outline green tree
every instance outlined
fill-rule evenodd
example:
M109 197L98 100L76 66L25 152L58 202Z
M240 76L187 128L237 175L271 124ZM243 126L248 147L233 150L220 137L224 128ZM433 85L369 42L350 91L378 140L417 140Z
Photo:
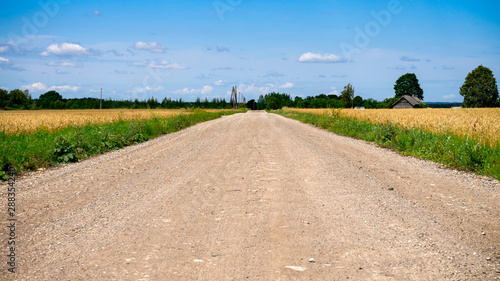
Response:
M373 109L378 108L380 107L380 103L374 99L370 98L368 99L363 101L363 106L367 109Z
M395 97L391 98L387 98L383 100L383 101L379 103L379 108L388 108L392 105L397 101L398 101L399 98L398 97Z
M339 99L329 99L328 102L327 106L330 108L342 108L344 107L344 103Z
M254 99L250 99L252 100L248 101L246 106L248 106L246 107L252 110L256 110L257 108L257 104L255 100Z
M415 74L411 73L408 73L398 78L394 87L395 93L395 97L400 98L404 95L408 95L411 96L413 95L421 100L425 99L424 98L423 95L423 91L419 84L419 82Z
M56 101L61 101L62 99L62 97L58 92L54 91L50 91L41 95L37 101L37 106L45 109L54 108L50 106L52 105L53 106L54 105Z
M133 107L131 108L136 109L140 108L140 102L137 98L134 100Z
M354 96L353 103L355 107L359 107L363 106L364 102L362 97L360 96L356 96L355 98Z
M468 74L463 85L462 85L460 89L460 93L464 98L463 107L494 107L498 104L498 100L499 94L498 89L495 78L492 71L488 68L481 65Z
M270 110L274 110L280 108L279 103L279 102L278 98L274 96L271 96L266 99L266 109Z
M154 97L149 98L146 102L147 104L147 107L152 109L157 108L159 104L158 100Z
M51 108L56 109L63 109L67 106L66 105L62 100L57 100L53 102L51 102Z
M266 101L263 95L260 95L257 102L257 109L260 110L266 109Z
M298 96L297 95L294 99L295 108L296 107L300 108L303 107L303 98Z
M161 105L163 109L164 108L171 109L172 107L172 100L169 98L165 97L162 101Z
M9 105L15 108L27 109L30 108L31 103L32 101L30 93L29 95L29 90L25 90L23 91L19 89L15 89L9 92L9 101L8 105Z
M0 108L3 108L8 105L7 104L9 100L9 96L8 91L4 89L0 89Z
M349 83L349 84L345 86L343 91L341 93L340 99L344 104L346 108L353 107L354 91L354 90L353 86Z
M195 102L194 105L195 108L201 108L201 101L200 97L197 97Z

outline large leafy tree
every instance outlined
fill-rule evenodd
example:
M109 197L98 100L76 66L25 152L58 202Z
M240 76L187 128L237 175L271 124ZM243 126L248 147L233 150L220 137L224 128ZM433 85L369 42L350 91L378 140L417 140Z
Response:
M498 88L496 82L496 80L492 72L489 68L488 68L481 65L468 74L463 85L462 85L460 89L460 93L464 98L463 107L495 107L497 104L499 96Z
M37 101L37 105L42 108L48 109L52 109L56 107L55 106L56 101L60 101L62 100L62 96L57 92L52 90L45 93L41 95Z
M263 110L264 109L279 109L283 107L293 107L294 103L289 94L272 92L273 93L269 93L262 97L264 104ZM257 107L259 107L259 103L261 102L261 98L259 96L259 100L257 103Z
M340 98L344 104L346 108L353 107L354 91L354 90L353 86L349 83L349 84L345 86L343 92L342 90Z
M358 96L354 97L353 101L354 107L359 107L363 106L363 104L364 102L362 97L361 96Z
M423 95L423 91L419 84L419 82L415 74L413 73L408 73L398 78L394 87L395 93L395 97L399 98L403 96L404 95L410 95L410 96L414 95L420 99L420 101L424 99Z
M32 101L31 96L28 90L23 91L19 89L15 89L9 92L9 105L16 108L29 108L30 105Z
M257 102L257 109L259 110L266 109L266 100L263 95L260 95Z
M266 109L270 110L274 110L280 108L279 103L279 102L278 98L274 96L271 96L266 99Z
M4 89L0 89L0 108L2 108L6 106L8 102L9 98L8 91Z

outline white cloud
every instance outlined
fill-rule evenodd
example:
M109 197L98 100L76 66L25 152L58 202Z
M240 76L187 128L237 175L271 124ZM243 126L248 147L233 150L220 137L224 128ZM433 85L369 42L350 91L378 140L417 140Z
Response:
M146 67L149 63L150 62L143 61L141 62L137 61L132 63L133 66L142 67Z
M203 95L211 93L214 89L212 86L206 85L207 86L203 86L203 88L201 90L201 94L203 94Z
M76 67L77 65L76 63L72 62L65 60L67 61L61 61L57 62L51 61L47 63L48 66L52 66L67 67Z
M158 63L152 62L147 66L150 68L169 69L185 69L188 67L180 65L176 63L170 63L167 61L164 60Z
M299 62L308 63L335 63L344 62L347 61L343 58L334 54L325 54L313 53L309 52L301 55L298 60Z
M48 89L51 90L55 90L63 92L73 91L74 92L78 91L81 88L77 86L62 85L64 86L52 86Z
M37 90L42 91L47 89L47 86L45 84L38 82L39 83L34 83L31 85L22 86L22 88L27 88L31 91L35 91Z
M176 63L170 63L165 60L161 60L163 61L155 62L151 61L135 62L131 65L142 67L147 67L153 69L186 69L189 67L181 65L180 65Z
M10 50L10 47L8 46L0 46L0 53L2 53L6 52Z
M164 46L154 41L146 43L146 42L139 41L135 43L134 48L138 50L145 50L157 53L164 53L166 49Z
M214 84L217 86L221 86L225 84L224 83L223 80L218 80L220 81L216 81Z
M294 84L290 82L286 82L286 83L280 86L280 88L288 89L289 88L293 88L294 86Z
M210 94L214 89L213 87L209 85L205 85L200 89L190 89L186 87L186 88L175 91L174 93L179 94L204 94L202 95Z
M412 62L416 62L420 61L420 59L412 57L407 56L403 56L399 59L402 61Z
M183 88L185 89L177 90L173 93L180 94L186 94L195 93L198 91L194 89Z
M47 56L51 54L53 54L59 56L84 56L89 55L89 51L83 47L77 44L69 43L64 43L60 44L53 44L46 48L46 51L41 53L42 56Z
M452 99L458 97L454 94L450 94L448 95L444 95L443 98L446 99Z
M138 94L146 92L159 92L164 90L164 87L160 85L159 86L155 88L150 88L152 87L147 86L143 88L135 88L133 91L132 89L132 93L137 94Z
M52 90L62 92L66 92L71 91L75 92L81 89L77 86L61 85L63 86L52 86L48 87L48 86L40 82L39 82L29 85L21 86L21 88L25 88L31 91L37 92L40 91L50 91Z
M103 14L95 9L94 8L93 13L97 16L103 16Z
M57 69L56 68L55 73L61 75L70 74L70 73L66 71L62 71Z
M338 89L336 89L338 88L334 86L332 87L331 88L332 91L329 93L327 94L330 95L338 95L339 93Z
M258 87L260 86L255 86L255 84L248 85L244 84L240 84L238 87L238 92L240 92L244 94L264 95L269 93L271 88L274 85L268 86L264 86ZM229 93L230 95L230 90Z
M17 71L25 71L25 69L21 67L19 67L13 66L10 60L6 58L2 57L0 57L0 67L1 69Z

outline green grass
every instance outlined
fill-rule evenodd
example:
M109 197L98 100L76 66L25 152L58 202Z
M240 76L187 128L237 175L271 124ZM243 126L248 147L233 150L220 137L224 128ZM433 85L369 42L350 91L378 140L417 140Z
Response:
M136 121L123 121L102 125L71 126L52 133L43 129L30 134L18 134L14 135L0 132L0 179L7 180L8 171L10 167L16 168L16 174L20 174L24 171L50 167L62 163L76 162L91 156L127 146L143 142L161 135L177 131L199 123L218 118L224 115L228 115L243 111L228 111L212 113L201 110L194 110L192 114L166 118L156 117L151 119Z
M408 155L437 162L459 170L467 170L478 174L491 176L500 180L500 147L494 147L482 144L476 141L451 134L438 134L426 131L416 128L404 128L396 124L388 123L373 124L367 121L363 121L352 118L348 118L336 116L320 115L311 114L279 110L274 113L322 128L337 134L373 142L381 146L395 150L404 155Z

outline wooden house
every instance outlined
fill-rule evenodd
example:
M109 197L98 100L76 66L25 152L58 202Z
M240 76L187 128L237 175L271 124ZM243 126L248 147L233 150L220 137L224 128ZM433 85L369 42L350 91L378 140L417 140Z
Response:
M404 108L419 108L422 102L419 98L414 96L404 95L397 101L392 105L390 106L391 110L393 108L399 109Z

